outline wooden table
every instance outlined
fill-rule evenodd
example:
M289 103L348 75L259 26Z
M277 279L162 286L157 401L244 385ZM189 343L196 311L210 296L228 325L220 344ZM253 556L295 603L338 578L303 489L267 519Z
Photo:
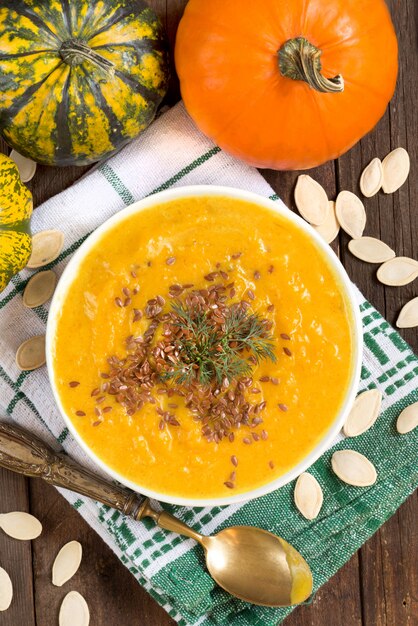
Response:
M137 583L102 541L56 491L39 480L29 480L0 470L0 511L28 510L42 520L45 532L33 544L13 541L0 532L0 557L15 581L15 595L12 607L0 616L0 626L52 626L57 624L58 607L66 591L52 587L50 580L52 562L59 548L70 539L78 539L84 547L83 564L73 581L73 586L87 598L92 614L92 626L172 626L174 622ZM416 567L418 548L417 517L417 499L414 495L398 511L317 594L311 606L297 608L286 621L286 626L358 626L410 626L418 620L418 577ZM418 3L413 0L390 0L389 4L400 44L400 71L397 90L386 114L373 131L343 157L314 170L311 175L324 185L331 198L341 189L358 190L359 173L374 156L384 157L392 148L403 146L409 151L412 164L409 180L397 193L390 195L379 194L367 201L368 220L366 234L380 237L395 249L398 254L418 258L418 113L417 98L418 56L416 38L418 23ZM349 274L366 296L392 324L406 300L417 295L417 283L401 288L385 288L376 281L374 268L357 260L347 252L348 237L342 232L336 247ZM32 185L35 206L68 186L83 174L87 168L55 168L39 167ZM149 0L165 24L173 48L177 26L187 0ZM263 171L265 177L288 205L293 207L293 189L298 172ZM167 104L179 100L178 81L172 76ZM418 331L414 329L401 333L418 352Z

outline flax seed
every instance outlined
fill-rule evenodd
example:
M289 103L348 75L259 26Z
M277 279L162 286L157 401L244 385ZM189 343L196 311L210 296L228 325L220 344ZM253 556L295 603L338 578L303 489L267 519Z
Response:
M176 257L172 256L166 259L166 264L169 265L169 266L174 264L176 260Z
M237 459L236 455L232 455L231 458L231 462L236 468L238 465L238 457Z
M81 410L78 410L74 413L78 416L85 416L86 414L85 412Z
M231 481L227 481L225 482L224 483L224 484L227 488L232 489L236 486Z
M274 469L275 466L273 461L269 461L269 467L272 469Z
M115 303L118 307L122 308L123 306L123 305L122 301L120 297L116 297L115 299Z
M80 382L78 381L73 381L69 382L69 388L74 388L80 385Z
M290 357L291 355L292 357L292 353L290 349L286 347L285 348L284 346L283 351L286 355Z
M261 275L259 271L255 271L254 274L254 278L255 280L259 280L261 277Z
M289 340L291 339L289 335L285 333L281 333L280 336L283 340Z
M270 377L266 375L267 376L263 376L259 378L259 381L262 382L268 382L270 381Z
M279 403L278 406L279 407L281 411L286 412L288 409L287 405L282 403Z

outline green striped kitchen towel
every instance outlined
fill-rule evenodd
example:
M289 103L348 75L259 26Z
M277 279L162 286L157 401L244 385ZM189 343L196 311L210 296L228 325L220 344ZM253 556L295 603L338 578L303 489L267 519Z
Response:
M344 485L330 471L331 449L310 468L324 490L324 506L315 522L307 522L293 506L293 483L252 502L234 506L192 509L170 506L165 507L204 534L232 524L256 525L281 535L302 553L313 569L315 590L332 576L379 526L399 507L417 485L417 433L400 436L395 431L396 418L403 407L418 400L418 359L404 341L358 292L358 300L363 320L365 345L361 389L378 387L384 395L382 416L368 432L349 442L340 439L333 448L355 448L365 454L378 468L378 481L372 488L357 488ZM257 171L223 153L197 131L180 103L163 115L139 138L107 162L102 164L70 188L38 207L33 218L33 231L59 227L65 234L65 247L59 258L49 265L60 274L71 256L92 230L117 211L143 197L174 186L212 183L249 189L280 201ZM104 506L62 490L63 494L108 544L137 579L181 626L270 626L281 622L291 610L256 607L232 598L216 586L205 570L202 550L190 540L158 529L151 522L137 523ZM22 306L22 292L32 272L24 269L0 296L0 405L4 419L13 419L51 442L56 441L74 458L87 466L93 466L68 433L54 403L45 368L30 372L20 372L13 361L19 343L33 335L44 333L48 304L29 311Z

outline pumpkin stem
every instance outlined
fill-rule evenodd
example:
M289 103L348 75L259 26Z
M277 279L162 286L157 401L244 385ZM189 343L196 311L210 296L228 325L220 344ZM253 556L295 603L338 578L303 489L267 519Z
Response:
M101 55L96 52L83 41L75 39L71 39L63 42L60 48L60 55L64 62L73 67L81 64L87 60L91 62L103 70L112 71L114 67L113 63Z
M335 93L344 91L344 81L342 76L338 75L332 78L326 78L321 73L322 68L320 59L322 51L303 37L296 37L285 42L278 51L278 62L280 71L282 76L296 80L303 80L312 88L323 93Z

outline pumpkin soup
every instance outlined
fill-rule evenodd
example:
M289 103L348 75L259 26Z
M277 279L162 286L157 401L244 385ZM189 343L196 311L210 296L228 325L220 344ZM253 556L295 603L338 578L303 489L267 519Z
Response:
M342 405L351 377L352 334L348 302L334 270L310 237L282 215L245 201L219 196L181 198L131 214L104 233L82 261L76 279L69 285L56 327L53 349L53 374L63 408L84 441L96 456L120 475L146 489L184 498L214 498L248 491L269 482L291 469L322 439Z

